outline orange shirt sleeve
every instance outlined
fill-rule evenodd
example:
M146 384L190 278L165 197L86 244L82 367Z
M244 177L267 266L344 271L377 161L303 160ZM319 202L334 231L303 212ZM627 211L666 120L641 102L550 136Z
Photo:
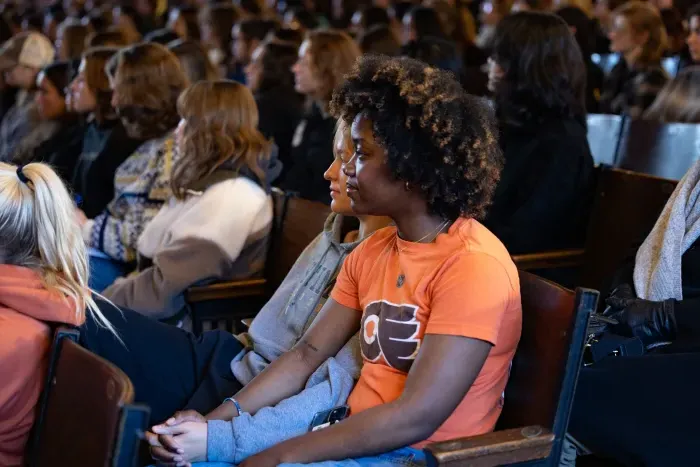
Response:
M502 319L509 306L514 289L509 277L503 265L494 257L481 253L468 253L458 257L443 269L432 291L431 310L426 329L426 334L458 335L483 340L496 345Z
M359 298L359 290L360 264L363 259L362 254L363 248L367 240L356 247L344 261L331 294L331 298L343 306L357 310L362 310Z

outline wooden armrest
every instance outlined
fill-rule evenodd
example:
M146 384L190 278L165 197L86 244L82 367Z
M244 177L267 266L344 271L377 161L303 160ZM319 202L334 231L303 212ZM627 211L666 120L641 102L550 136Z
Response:
M527 427L498 431L481 435L432 444L425 448L429 466L454 466L489 467L548 458L555 436L550 431L539 426Z
M188 303L205 301L245 297L249 297L264 296L266 289L266 279L253 279L249 280L233 281L217 283L205 286L198 286L189 288L186 292L185 297Z
M517 255L512 256L513 261L520 270L549 269L579 266L583 264L584 254L584 249L573 249L569 250L558 250L545 252Z

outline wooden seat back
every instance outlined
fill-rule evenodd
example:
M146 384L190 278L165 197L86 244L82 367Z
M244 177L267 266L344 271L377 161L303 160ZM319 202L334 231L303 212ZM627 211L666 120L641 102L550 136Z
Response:
M49 371L49 386L45 388L46 394L39 409L40 416L35 431L35 440L30 457L30 465L38 467L63 465L70 466L104 466L131 467L136 465L140 440L147 426L149 413L147 408L131 405L134 395L133 387L127 376L112 364L83 348L73 340L57 334L57 344L51 357L56 356Z
M323 231L325 222L331 212L330 206L317 202L306 200L292 195L285 198L285 213L269 254L269 267L267 276L269 291L274 292L284 279L298 258L311 241Z
M587 126L588 128L587 137L592 156L596 165L601 165L614 166L616 162L616 156L623 126L623 117L618 115L590 114L587 117Z
M616 169L604 168L600 173L587 234L583 265L578 285L593 288L604 292L614 274L635 251L653 227L660 213L675 187L677 182L639 173Z
M691 166L700 156L700 124L677 123L665 124L653 121L625 119L619 145L616 167L672 180L680 180Z
M551 430L555 437L551 458L558 458L561 441L565 435L582 358L589 316L597 307L598 291L586 289L578 289L574 292L527 272L520 271L520 282L523 316L522 336L512 366L509 382L506 388L504 408L496 429L501 430L538 425Z

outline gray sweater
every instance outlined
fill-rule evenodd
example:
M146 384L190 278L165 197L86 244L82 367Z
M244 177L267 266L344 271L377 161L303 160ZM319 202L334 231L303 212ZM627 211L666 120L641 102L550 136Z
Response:
M361 242L341 243L342 216L333 214L327 220L323 232L306 248L273 296L261 310L252 323L249 333L239 336L247 346L231 363L232 374L244 385L248 383L272 362L295 345L312 323L327 298L344 258ZM208 421L208 462L225 462L238 464L248 457L279 443L307 432L315 414L345 403L359 375L361 364L358 336L354 336L335 357L328 359L309 379L304 390L272 407L263 408L254 415L244 414L230 421Z

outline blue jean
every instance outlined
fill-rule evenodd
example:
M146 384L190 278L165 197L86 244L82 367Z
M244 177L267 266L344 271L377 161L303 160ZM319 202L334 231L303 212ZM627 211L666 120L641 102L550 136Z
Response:
M118 278L126 275L126 266L122 263L108 258L102 253L91 249L89 252L89 267L90 271L89 280L89 288L100 293L108 287Z
M343 461L329 461L307 464L281 464L277 467L425 467L427 463L425 455L422 451L408 447L376 456L342 460ZM194 463L192 467L231 467L232 464L217 462L209 463Z

